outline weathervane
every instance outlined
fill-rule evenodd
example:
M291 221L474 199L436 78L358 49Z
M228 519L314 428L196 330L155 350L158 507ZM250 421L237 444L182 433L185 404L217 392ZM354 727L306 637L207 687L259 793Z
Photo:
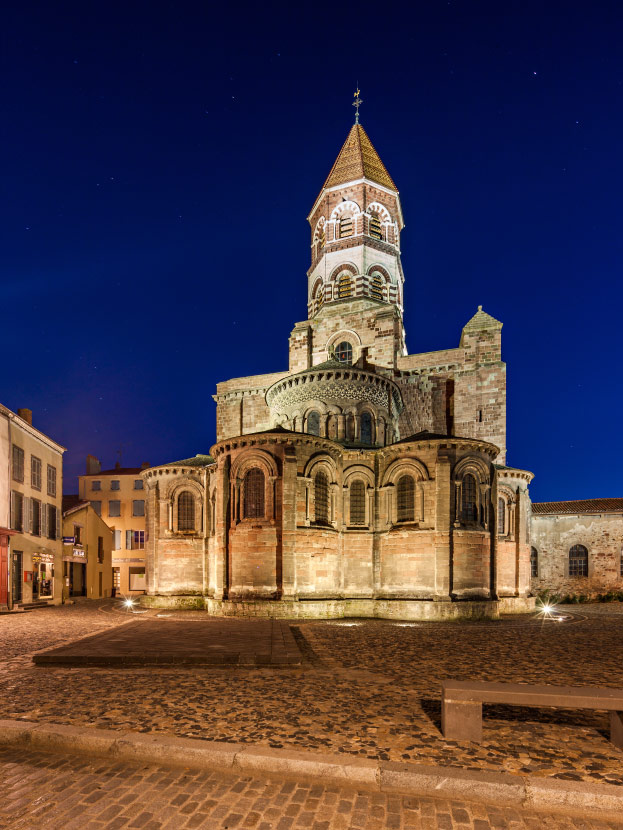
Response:
M360 91L358 87L354 95L355 100L352 104L356 109L356 114L355 123L359 125L359 108L363 102L360 96Z

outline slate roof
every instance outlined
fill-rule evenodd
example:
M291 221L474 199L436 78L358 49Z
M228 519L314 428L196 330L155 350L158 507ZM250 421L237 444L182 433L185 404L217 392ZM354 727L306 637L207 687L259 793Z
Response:
M553 502L536 503L532 503L532 513L535 515L558 514L578 514L593 513L616 512L623 512L623 498L598 498L582 500Z
M65 513L71 510L81 507L87 506L91 503L87 500L83 500L78 494L62 495L62 512Z
M360 124L354 124L324 184L323 189L335 186L359 179L364 178L382 185L393 190L397 190L396 186L364 129Z
M501 328L503 324L495 318L482 310L482 306L480 304L476 313L467 323L464 327L464 331L476 330L478 331L490 328Z
M214 463L214 459L209 455L202 454L198 454L195 456L190 458L167 463L158 466L169 467L174 466L197 467L207 466Z

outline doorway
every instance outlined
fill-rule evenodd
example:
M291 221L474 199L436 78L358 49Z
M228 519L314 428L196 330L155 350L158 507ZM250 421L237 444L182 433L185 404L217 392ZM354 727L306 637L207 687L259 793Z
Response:
M14 605L17 603L22 601L23 591L23 553L20 551L14 551L12 555L12 568L11 581L12 601Z

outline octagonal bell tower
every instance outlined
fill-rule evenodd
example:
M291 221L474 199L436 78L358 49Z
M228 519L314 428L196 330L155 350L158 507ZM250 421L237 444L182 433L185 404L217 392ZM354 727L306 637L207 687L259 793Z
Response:
M311 266L308 271L307 320L296 325L290 339L290 371L303 371L347 350L353 363L362 358L375 366L391 369L396 367L398 357L406 354L405 336L403 324L403 291L404 277L400 257L400 234L404 226L399 194L394 182L357 117L308 217L311 230Z

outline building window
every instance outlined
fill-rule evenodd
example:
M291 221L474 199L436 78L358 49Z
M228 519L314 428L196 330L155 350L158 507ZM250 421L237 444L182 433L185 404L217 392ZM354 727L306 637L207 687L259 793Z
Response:
M82 532L83 528L79 525L74 525L74 540L76 545L82 545L83 541L82 536Z
M132 531L132 550L143 550L145 546L145 531L142 530L138 531Z
M120 490L120 480L111 480L110 485L110 489L113 490Z
M250 468L244 477L243 490L244 509L243 518L260 518L265 516L265 504L264 499L265 495L264 474L262 470L258 468Z
M97 515L101 517L101 511L102 503L103 502L95 500L97 501L89 501Z
M318 472L315 477L314 485L315 507L315 523L327 525L329 522L329 499L328 480L326 475L322 472Z
M344 298L352 296L352 287L353 289L352 279L349 273L347 272L341 274L338 279L338 283L337 287L338 293L338 298Z
M335 356L337 360L343 363L352 363L352 358L353 354L352 345L346 341L341 341L335 349Z
M350 525L366 525L365 508L365 501L366 487L364 482L360 480L354 480L350 487Z
M23 531L23 522L24 518L23 514L24 502L24 498L22 494L12 490L11 497L11 529L18 531Z
M140 517L145 515L145 504L144 500L133 500L132 504L133 506L132 515L136 517Z
M120 500L109 500L108 505L108 517L120 517L121 513L121 504Z
M113 532L113 550L121 550L121 530L116 528Z
M361 431L360 439L362 444L372 444L372 415L368 412L363 412L360 419Z
M103 537L98 536L98 551L97 549L98 563L100 564L104 564L104 552Z
M588 551L586 547L582 545L573 545L569 551L569 577L588 577Z
M139 480L134 480L134 490L143 490L144 488L144 483L142 479L137 479Z
M177 500L178 522L177 526L179 531L195 531L195 500L193 494L188 491L182 491Z
M320 417L318 411L313 411L308 414L307 420L307 430L308 434L319 436L320 432Z
M31 456L31 485L34 489L41 490L42 484L42 463L40 459L34 456Z
M56 506L48 504L47 507L47 536L49 540L57 540L57 531L58 511Z
M99 480L93 480L91 483L91 487L92 491L100 491L101 489L101 481Z
M478 509L476 481L473 475L467 473L463 479L461 491L461 517L463 522L476 522L478 519Z
M348 216L344 216L340 221L339 226L339 237L340 239L349 237L353 235L353 221L352 217Z
M12 479L19 482L24 482L24 450L16 445L13 445L12 450Z
M120 567L113 567L113 596L114 596L120 593L121 588Z
M409 475L402 475L398 481L397 486L397 522L414 521L415 517L415 483L413 477Z
M47 464L47 494L50 496L55 497L57 493L57 472L55 467Z
M369 227L370 229L370 236L375 239L382 240L382 232L380 219L377 214L373 213L370 217Z
M498 535L505 535L505 528L506 506L504 498L498 498Z
M384 285L382 277L378 273L372 274L369 284L369 291L371 296L375 299L382 301L384 298L383 285Z
M531 578L538 578L538 552L535 547L531 547L530 552L530 556Z
M39 536L41 535L41 501L33 498L30 502L31 520L31 531L32 535Z

